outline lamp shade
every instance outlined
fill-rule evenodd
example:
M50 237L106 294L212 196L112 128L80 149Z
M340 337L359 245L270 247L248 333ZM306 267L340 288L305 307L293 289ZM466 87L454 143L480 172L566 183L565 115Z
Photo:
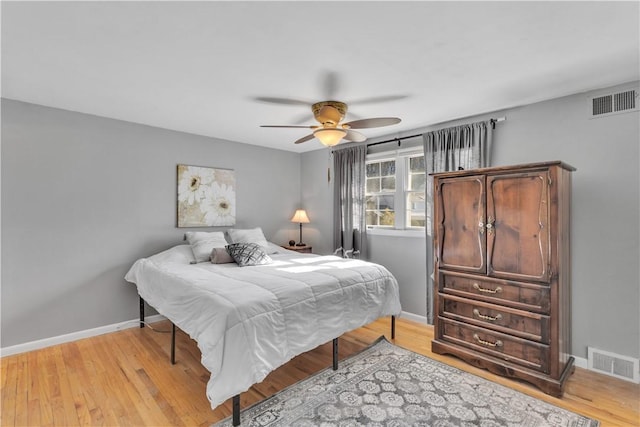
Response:
M301 209L297 209L295 213L291 220L291 222L300 223L309 223L310 221L305 210Z
M319 139L322 144L326 146L334 146L338 144L341 140L347 133L345 130L333 128L323 128L317 130L313 133L316 138Z

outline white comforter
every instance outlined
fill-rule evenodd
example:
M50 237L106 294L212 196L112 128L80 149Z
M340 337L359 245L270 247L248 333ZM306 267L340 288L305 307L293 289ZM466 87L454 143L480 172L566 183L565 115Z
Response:
M266 375L295 356L385 315L399 315L401 310L396 279L382 266L360 260L292 253L272 254L274 263L262 266L239 267L235 264L213 264L209 263L189 264L192 254L189 245L180 245L151 257L137 260L124 278L128 281L136 284L140 295L159 312L196 340L202 354L201 363L212 373L206 392L213 408L264 379Z

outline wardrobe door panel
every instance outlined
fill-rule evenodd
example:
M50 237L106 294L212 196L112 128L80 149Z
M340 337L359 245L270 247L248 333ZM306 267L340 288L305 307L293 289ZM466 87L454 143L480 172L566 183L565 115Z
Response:
M488 274L491 276L517 280L544 282L550 282L550 255L549 194L548 190L550 179L547 171L532 172L487 176L487 254Z
M434 223L436 228L435 253L437 255L440 268L476 273L486 273L486 253L485 212L485 177L480 175L454 179L443 179L436 182L436 196L438 200L434 214Z

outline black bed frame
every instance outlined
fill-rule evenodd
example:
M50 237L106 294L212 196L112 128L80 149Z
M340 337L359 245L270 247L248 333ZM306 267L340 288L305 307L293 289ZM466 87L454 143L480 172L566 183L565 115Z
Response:
M240 425L240 395L238 394L232 397L232 409L233 413L232 417L233 421L233 426L237 426ZM338 370L338 338L333 338L333 357L332 366L333 370ZM175 347L176 327L172 321L171 344L171 364L175 364ZM140 322L140 328L144 328L145 310L145 302L143 298L139 296ZM391 316L391 339L395 339L395 316Z

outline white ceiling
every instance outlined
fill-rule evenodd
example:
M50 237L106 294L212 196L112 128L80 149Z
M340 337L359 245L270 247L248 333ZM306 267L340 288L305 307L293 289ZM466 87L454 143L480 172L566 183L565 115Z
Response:
M640 79L639 2L359 2L154 2L2 2L2 97L245 143L299 152L322 148L316 139L296 146L292 142L310 132L304 129L261 129L260 124L314 124L309 104L331 98L350 104L347 119L396 116L403 121L391 127L361 130L369 137L394 137L411 130L450 120ZM304 102L288 105L266 102L257 98L286 98Z

